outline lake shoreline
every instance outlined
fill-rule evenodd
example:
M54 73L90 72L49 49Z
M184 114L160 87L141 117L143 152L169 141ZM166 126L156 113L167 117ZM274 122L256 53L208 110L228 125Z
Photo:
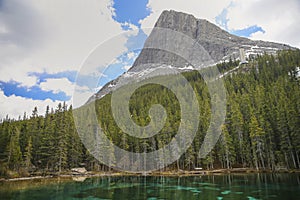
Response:
M0 178L0 182L24 181L29 180L41 179L62 178L71 179L75 180L83 177L85 178L115 176L163 176L167 177L190 176L200 176L213 175L217 175L234 174L232 175L241 174L249 174L272 173L276 174L283 173L300 173L300 170L294 169L296 170L285 170L287 169L273 171L271 170L258 170L250 168L236 168L232 169L224 169L204 170L186 171L182 170L178 171L158 171L143 173L118 172L118 171L105 172L93 171L88 171L82 174L73 174L69 172L63 172L59 174L46 175L44 176L31 174L30 176L21 177L13 178Z
M147 176L125 173L112 172L108 174L100 173L84 177L80 176L75 176L65 175L53 177L36 177L32 180L28 179L0 182L0 193L1 199L22 199L26 200L37 199L129 199L189 199L193 200L200 199L272 199L276 200L289 199L299 199L300 192L299 189L299 173L239 173L231 174L199 175L187 176L190 174L179 175L173 171L172 176L161 176L151 175Z

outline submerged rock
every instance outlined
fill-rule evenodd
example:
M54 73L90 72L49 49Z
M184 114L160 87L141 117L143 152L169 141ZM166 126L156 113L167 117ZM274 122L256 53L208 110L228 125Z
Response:
M84 168L72 168L71 170L73 175L82 174L86 174L87 172L88 171Z

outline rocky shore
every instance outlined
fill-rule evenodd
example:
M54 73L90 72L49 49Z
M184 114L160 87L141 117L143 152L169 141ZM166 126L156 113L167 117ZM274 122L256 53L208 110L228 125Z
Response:
M170 171L159 171L140 173L119 172L117 171L106 172L92 171L88 171L83 168L75 168L67 172L56 173L49 175L43 176L39 175L37 176L33 174L27 177L9 178L0 178L0 181L22 181L38 179L64 178L68 179L72 179L75 181L83 181L87 178L95 177L114 176L194 176L213 175L236 174L262 173L300 173L300 170L278 169L274 171L270 170L258 170L251 168L242 168L224 169L204 170L184 171L186 170Z

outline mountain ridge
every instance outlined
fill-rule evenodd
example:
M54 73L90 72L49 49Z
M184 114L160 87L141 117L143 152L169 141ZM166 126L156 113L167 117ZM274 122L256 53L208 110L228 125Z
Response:
M255 54L260 52L275 53L276 50L286 49L293 48L285 44L276 43L272 42L268 42L260 40L251 40L247 38L236 36L231 34L205 19L196 19L193 15L175 11L171 10L169 11L163 11L156 23L154 27L164 28L174 30L182 33L187 35L198 42L210 55L215 62L217 62L226 59L226 57L232 56L232 58L239 58L239 49L244 48L246 53L251 54L251 53ZM134 67L141 64L150 63L155 63L155 60L147 60L153 52L147 50L143 51L143 49L139 56L134 63L133 66ZM146 46L148 42L151 38L151 33L145 43ZM155 55L160 59L164 56ZM256 46L259 48L250 48ZM273 50L269 48L273 48Z
M288 45L277 43L258 40L252 40L247 38L236 36L231 34L205 19L196 19L193 15L175 11L173 10L164 10L155 24L154 28L145 42L144 47L130 69L116 79L109 82L93 96L89 99L87 103L100 98L113 91L119 87L127 83L131 80L135 79L142 74L147 73L157 68L166 69L169 67L173 67L177 70L182 71L187 71L194 70L196 66L191 66L191 64L181 57L172 53L158 49L146 48L159 41L168 43L167 39L162 36L159 31L155 31L155 29L169 29L186 35L197 42L208 54L214 63L218 63L224 61L229 60L229 58L238 59L240 55L240 49L243 49L247 58L259 54L275 54L278 50L297 49ZM169 73L168 71L163 73Z

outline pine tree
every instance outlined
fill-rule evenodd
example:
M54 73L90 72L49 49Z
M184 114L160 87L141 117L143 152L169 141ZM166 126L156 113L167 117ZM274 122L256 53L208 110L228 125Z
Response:
M15 170L19 170L20 166L21 168L22 160L22 153L20 148L19 139L20 135L20 131L18 127L14 127L14 129L10 136L10 140L7 146L7 162L10 169Z
M25 149L24 159L24 163L27 170L31 167L32 163L31 164L32 154L32 137L30 136L28 140L28 143Z
M198 154L208 130L211 119L211 99L208 88L198 72L187 72L183 74L195 91L199 105L200 114L198 130L190 148L175 162L165 169L181 169L190 170L197 166L205 167L209 169L216 167L230 168L237 166L261 168L268 168L274 170L279 167L300 169L300 92L297 68L300 64L300 51L281 51L277 56L263 55L258 57L234 72L223 77L228 92L227 97L227 114L221 138L213 150L209 152L206 158L199 158ZM68 110L66 104L59 104L55 110L47 107L45 116L39 116L36 106L29 118L25 113L23 117L16 120L7 117L0 120L0 174L4 175L7 170L16 171L22 167L29 169L32 165L39 171L44 172L56 170L61 172L84 163L89 170L102 170L106 171L110 169L96 160L82 144L76 128L82 129L87 133L93 133L93 120L89 114L94 107L86 106L72 110L71 106ZM130 100L129 107L132 119L137 125L145 126L152 122L149 116L149 110L153 104L160 104L165 108L167 115L166 123L158 134L148 139L140 139L129 136L120 129L114 120L111 109L111 95L109 94L95 102L96 111L99 123L109 141L127 151L144 153L162 148L169 144L177 133L181 122L181 111L179 103L173 92L164 87L152 84L148 84L135 91ZM128 165L139 165L143 163L129 163L132 159L115 155L114 149L107 143L95 143L95 135L83 134L85 141L89 144L99 145L90 152L99 151L99 153L108 152L104 156L112 166L116 162ZM230 63L222 63L217 66L223 73L232 68L237 64L233 59ZM177 149L171 149L170 155L161 156L159 162L165 165L165 158L173 156ZM75 128L72 112L81 113L75 116L79 119ZM185 86L179 83L174 83L184 91ZM183 91L182 98L189 98ZM167 76L163 78L172 79ZM183 141L176 141L178 144ZM216 132L212 130L212 135ZM210 143L211 138L207 138Z
M260 126L255 116L252 113L251 118L251 120L249 125L250 129L250 135L252 147L253 160L256 168L258 170L260 166L264 168L264 160L263 156L264 144L264 137L265 133L263 129ZM261 162L261 165L258 163Z
M234 147L233 140L227 129L226 125L223 125L222 129L222 133L223 145L225 156L226 164L226 168L232 168L232 166L234 163L236 155Z

